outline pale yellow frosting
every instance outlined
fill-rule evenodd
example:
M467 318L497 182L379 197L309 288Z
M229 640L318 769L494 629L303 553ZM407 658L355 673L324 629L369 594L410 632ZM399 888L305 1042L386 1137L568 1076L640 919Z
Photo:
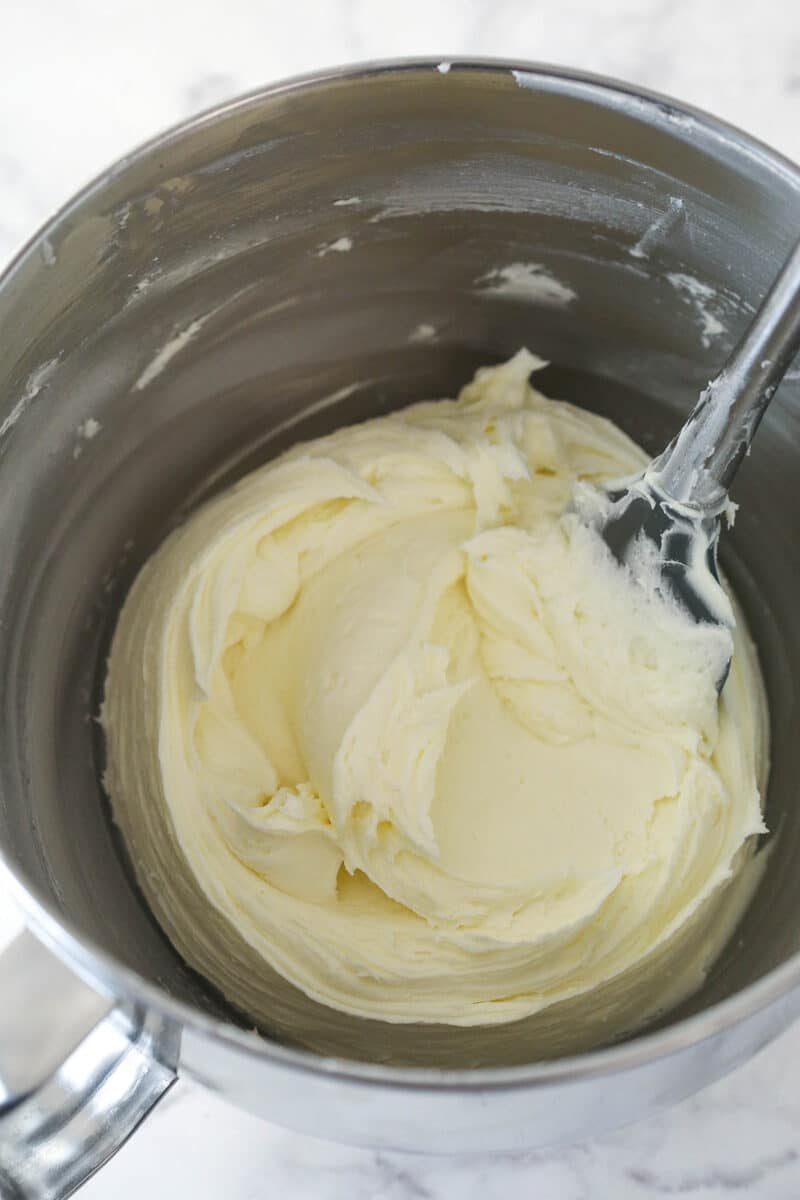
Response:
M640 469L645 456L618 428L586 411L542 397L527 382L538 361L523 350L505 365L481 371L455 401L426 402L295 448L210 502L169 538L141 572L123 610L112 648L103 715L108 747L107 786L143 889L162 925L188 961L258 1019L270 1020L266 965L329 1007L389 1021L476 1024L510 1021L630 975L640 982L649 957L669 972L669 945L678 948L763 827L759 791L766 765L764 700L756 658L740 622L733 634L733 668L719 703L715 684L730 647L730 632L696 625L657 595L636 586L568 507L578 480L585 500L593 484ZM657 1003L643 992L642 1011Z

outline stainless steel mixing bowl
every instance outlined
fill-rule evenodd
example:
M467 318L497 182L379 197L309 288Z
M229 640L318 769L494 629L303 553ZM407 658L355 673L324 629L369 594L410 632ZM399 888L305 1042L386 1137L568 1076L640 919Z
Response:
M0 845L5 867L32 927L0 962L0 1177L27 1195L61 1195L112 1151L180 1071L264 1117L321 1135L370 1145L442 1151L531 1147L582 1138L650 1112L720 1076L785 1027L800 1009L800 822L797 799L800 656L800 393L797 376L787 378L736 484L741 513L724 546L724 560L758 640L771 701L773 762L766 817L774 834L767 872L746 918L701 991L653 1030L614 1046L537 1062L526 1022L482 1031L383 1026L322 1010L276 978L274 1023L259 1036L182 962L152 921L131 878L100 784L104 748L94 719L114 616L138 567L191 506L290 443L423 397L452 394L476 367L527 345L551 361L543 388L613 417L648 449L662 446L730 346L788 250L800 223L800 171L770 151L705 115L607 81L548 68L472 62L410 62L337 71L275 86L194 120L122 160L66 207L21 254L0 283Z

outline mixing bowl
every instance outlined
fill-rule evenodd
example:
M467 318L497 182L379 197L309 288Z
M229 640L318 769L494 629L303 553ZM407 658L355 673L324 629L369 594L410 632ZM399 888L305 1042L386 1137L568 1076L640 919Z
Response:
M622 85L557 69L501 63L423 61L358 67L280 84L193 120L123 159L67 206L22 252L0 283L0 825L3 867L31 925L0 962L0 1178L26 1196L64 1195L118 1145L180 1072L266 1118L320 1135L369 1145L432 1151L519 1149L583 1138L658 1109L719 1077L784 1028L800 1009L800 816L797 799L800 656L800 378L788 376L735 486L741 511L722 558L758 642L771 705L773 764L766 811L771 836L766 869L749 911L699 993L646 1031L614 1045L538 1059L532 1026L525 1022L482 1030L384 1025L326 1011L274 977L274 1022L258 1032L180 960L145 909L109 815L101 784L104 749L95 718L114 618L140 564L194 505L293 442L427 396L452 395L476 368L526 345L553 363L541 379L542 390L609 415L649 450L660 449L733 344L800 227L800 172L779 156L712 118Z

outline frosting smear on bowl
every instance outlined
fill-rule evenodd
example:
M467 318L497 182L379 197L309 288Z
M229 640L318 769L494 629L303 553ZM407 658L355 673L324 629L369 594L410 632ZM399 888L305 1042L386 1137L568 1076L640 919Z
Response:
M270 1020L266 973L273 969L314 999L346 1012L389 1021L475 1025L511 1021L631 977L642 1017L659 1006L665 976L675 980L687 939L709 915L763 827L760 796L766 771L766 706L756 656L737 611L733 629L697 624L656 592L636 586L574 509L573 496L642 469L645 454L609 421L537 393L528 378L541 362L523 350L502 366L481 370L456 400L423 403L293 448L210 502L173 533L141 571L122 611L112 647L102 717L107 739L107 788L143 891L161 925L187 961L256 1019ZM704 940L706 964L721 949L730 920ZM733 665L721 698L715 685L732 646Z

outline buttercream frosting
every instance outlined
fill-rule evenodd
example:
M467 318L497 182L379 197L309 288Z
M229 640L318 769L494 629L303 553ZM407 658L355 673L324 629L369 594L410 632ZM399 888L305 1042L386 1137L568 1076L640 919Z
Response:
M765 705L756 657L738 612L734 629L696 624L655 591L635 585L609 554L572 500L642 468L644 453L605 418L540 395L528 381L540 361L522 351L502 366L481 370L456 400L426 402L293 448L208 503L172 534L142 570L123 608L111 651L103 714L108 749L107 787L143 890L161 924L186 959L256 1019L269 1019L269 989L259 979L270 968L328 1007L387 1021L473 1025L518 1019L630 975L641 989L650 957L669 974L670 953L703 918L763 827L760 798L766 768ZM719 665L733 649L732 671L718 699ZM641 1012L656 1007L656 981L642 992Z

